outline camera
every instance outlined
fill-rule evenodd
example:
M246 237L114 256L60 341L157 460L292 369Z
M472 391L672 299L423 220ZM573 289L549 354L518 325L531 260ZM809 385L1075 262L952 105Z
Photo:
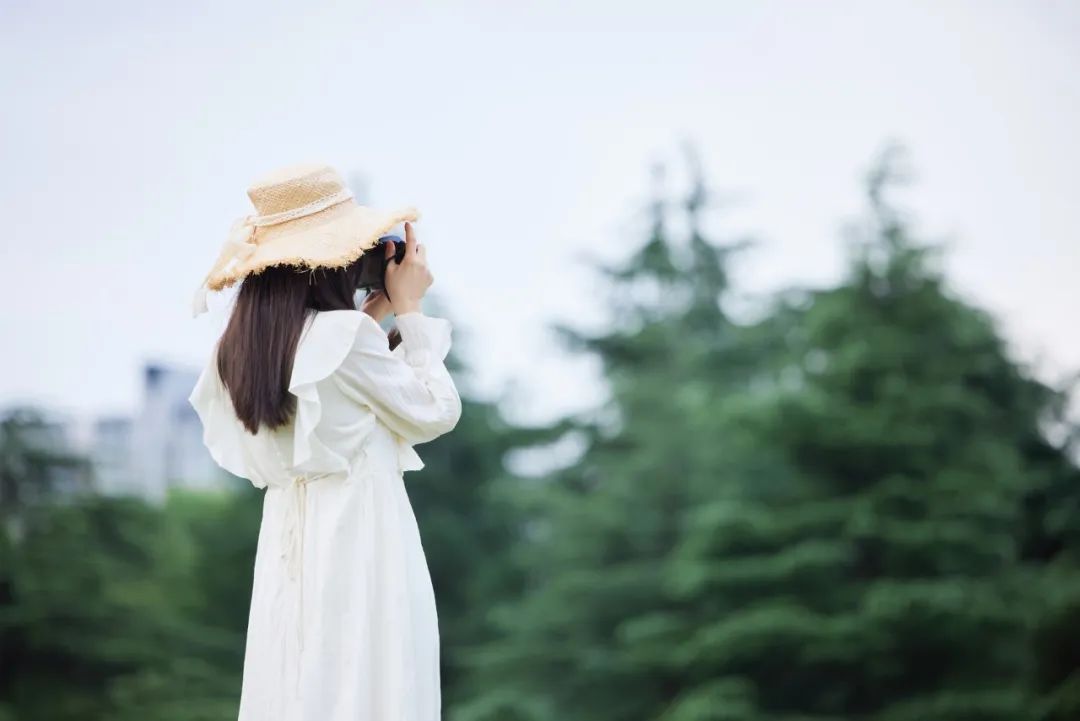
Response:
M357 288L361 290L373 291L384 288L385 271L388 263L392 261L400 263L406 253L406 243L399 235L386 235L379 238L374 246L366 251L363 256L363 262ZM395 254L390 258L385 257L385 243L395 243Z

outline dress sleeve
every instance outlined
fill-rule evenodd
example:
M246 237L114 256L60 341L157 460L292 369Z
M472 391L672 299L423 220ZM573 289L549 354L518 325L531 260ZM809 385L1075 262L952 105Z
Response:
M397 316L396 321L402 340L394 351L389 350L386 334L374 319L365 314L363 324L347 357L334 375L343 393L357 402L366 406L391 430L411 445L427 442L453 429L459 420L462 410L461 399L445 364L451 343L452 328L449 320L423 315L419 310Z

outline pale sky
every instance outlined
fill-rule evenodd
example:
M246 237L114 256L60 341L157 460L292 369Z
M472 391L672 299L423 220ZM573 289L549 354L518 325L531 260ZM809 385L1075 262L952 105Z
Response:
M139 400L139 370L146 359L201 365L224 321L222 310L192 321L190 299L235 218L251 211L245 191L253 179L280 165L317 159L366 178L375 205L414 204L424 213L418 228L436 278L428 310L454 319L457 348L474 371L470 387L489 397L507 393L520 420L538 420L592 403L598 387L588 365L561 360L547 327L554 320L602 321L601 300L575 256L620 257L640 238L651 163L678 160L683 137L697 143L713 187L736 204L713 225L720 238L752 233L762 244L737 266L739 287L751 291L834 280L842 266L841 226L862 209L861 174L888 139L906 145L918 179L898 199L919 218L918 231L949 241L948 271L959 291L997 314L1021 357L1036 362L1047 377L1080 364L1077 272L1080 262L1080 4L1067 2L662 2L496 3L50 2L0 1L0 211L9 224L3 233L0 404L31 401L76 414L133 411Z

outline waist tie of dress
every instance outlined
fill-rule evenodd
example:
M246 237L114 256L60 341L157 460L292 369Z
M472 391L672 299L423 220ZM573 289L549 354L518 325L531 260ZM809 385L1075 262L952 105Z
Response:
M309 474L293 475L290 483L285 489L285 506L282 530L281 557L285 565L289 579L294 582L297 592L296 638L298 651L302 651L304 646L303 579L303 546L307 509L307 485L311 482L334 474L329 473ZM354 467L366 460L366 451L362 450L350 465L350 474ZM296 677L297 691L300 684L299 653Z
M327 474L312 475L302 474L293 477L292 482L284 490L286 494L285 501L281 558L285 564L289 579L294 582L297 589L297 605L296 632L297 648L302 650L304 644L303 627L304 623L303 602L303 547L307 509L307 484Z

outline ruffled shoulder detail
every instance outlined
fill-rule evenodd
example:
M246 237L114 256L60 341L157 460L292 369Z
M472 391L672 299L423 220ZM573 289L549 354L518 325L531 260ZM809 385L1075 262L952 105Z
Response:
M380 333L386 334L373 318L363 311L340 310L316 312L311 316L298 344L288 391L295 396L297 401L292 454L292 469L302 473L334 473L348 470L350 461L321 442L315 432L321 418L322 410L317 384L328 377L342 364L352 348L364 323L368 322Z
M358 310L317 311L309 316L297 346L288 391L297 399L291 439L284 428L273 434L263 429L256 435L250 434L237 417L230 396L217 371L217 344L188 399L203 424L203 442L218 465L233 475L250 480L257 487L285 484L292 474L332 474L349 471L350 460L324 443L316 432L323 415L318 385L341 367L357 344L387 342L385 331L369 314ZM441 319L418 318L405 320L406 327L412 321L413 338L423 334L424 340L410 344L413 349L408 358L402 345L395 349L394 355L414 364L445 357L448 347L448 323L428 322ZM394 433L397 446L399 467L404 471L423 469L424 463L406 439Z
M331 473L348 470L349 460L322 443L315 431L323 413L316 384L331 375L344 362L366 317L379 333L384 331L367 314L357 311L324 311L311 314L306 322L296 349L288 390L297 398L292 437L263 429L252 435L237 418L230 394L221 379L217 367L218 342L188 399L203 424L203 442L215 462L229 473L249 480L258 488L286 483L293 473ZM282 453L282 448L288 449L291 442L291 454Z
M236 417L231 399L219 375L217 367L217 344L215 344L209 360L200 375L188 399L201 421L203 428L203 442L215 462L222 468L233 475L251 480L256 486L263 487L266 483L254 478L248 468L244 446L244 436L252 437Z

